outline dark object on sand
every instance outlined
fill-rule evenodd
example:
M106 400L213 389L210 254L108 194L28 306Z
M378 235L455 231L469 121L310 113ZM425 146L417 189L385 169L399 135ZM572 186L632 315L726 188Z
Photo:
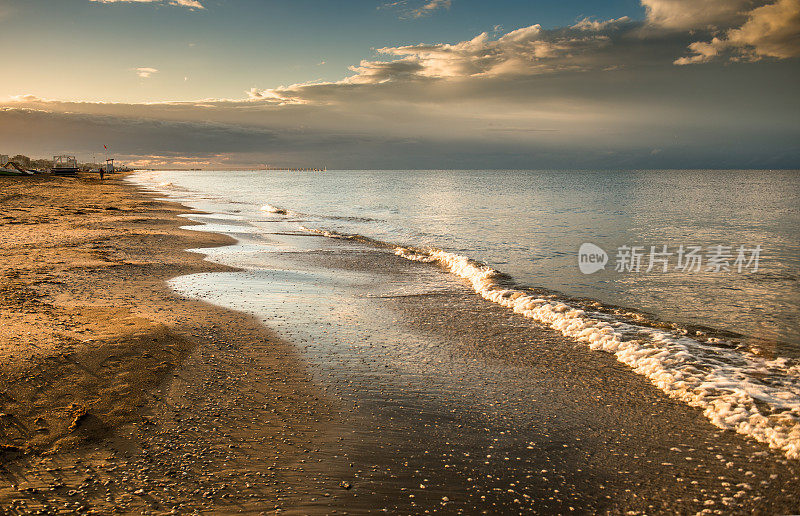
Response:
M0 444L0 456L1 456L5 454L12 454L21 453L23 450L19 447L14 445Z

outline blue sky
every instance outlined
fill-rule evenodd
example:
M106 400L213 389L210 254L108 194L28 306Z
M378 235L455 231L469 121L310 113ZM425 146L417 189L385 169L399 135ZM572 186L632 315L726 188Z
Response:
M363 59L374 57L374 48L415 43L432 43L467 40L484 31L511 30L537 23L549 28L572 24L582 16L643 18L644 10L636 1L593 2L589 1L529 1L495 2L459 0L422 18L407 17L403 9L378 0L204 0L204 10L157 4L125 3L101 4L84 0L0 0L5 16L0 41L13 51L3 55L8 68L20 71L15 81L0 81L0 97L25 93L47 98L137 102L214 97L237 97L248 88L285 85L313 80L338 80L347 74L347 68ZM146 80L132 80L135 68L154 68L160 71Z
M248 167L260 164L354 168L632 168L693 167L800 168L799 102L795 90L800 78L800 0L495 1L463 0L0 0L0 58L13 75L0 82L0 152L7 154L93 153L106 142L121 159L144 166Z

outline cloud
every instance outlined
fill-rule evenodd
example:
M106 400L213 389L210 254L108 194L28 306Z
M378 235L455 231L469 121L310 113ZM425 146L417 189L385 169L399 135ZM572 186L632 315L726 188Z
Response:
M176 165L188 163L187 157L229 167L262 163L350 168L595 168L746 167L783 168L800 166L800 133L793 116L800 107L792 88L799 76L795 66L779 63L759 65L759 74L750 66L673 67L667 57L674 44L664 51L664 65L657 67L637 66L610 72L598 69L531 75L401 79L377 83L334 83L291 86L274 90L254 90L245 99L221 99L145 104L84 103L44 100L28 95L0 110L0 142L29 155L49 155L62 152L85 153L99 141L110 142L117 153L127 159L162 156L159 162L174 158Z
M625 17L606 20L585 18L569 27L546 29L537 24L520 28L497 37L497 27L492 34L484 32L472 39L452 44L411 45L380 48L377 53L396 59L365 60L350 69L357 74L342 80L343 83L359 84L420 79L528 75L598 69L610 70L646 62L645 52L649 52L651 61L662 57L661 51L670 48L673 54L668 61L678 65L707 62L722 54L733 60L755 60L765 57L782 59L800 56L800 0L641 0L648 14L642 23ZM681 42L693 55L682 57Z
M149 78L160 70L150 67L140 67L135 69L136 74L141 78Z
M768 0L640 0L645 9L647 21L654 26L670 29L683 30L717 28L726 28L742 23L746 18L749 11L768 2Z
M199 0L89 0L89 1L103 4L124 3L145 3L183 7L195 10L201 10L205 8Z
M9 97L7 101L13 103L39 103L51 101L50 99L41 98L35 95L29 94L20 94Z
M449 9L452 4L452 0L427 0L423 3L415 7L410 4L409 0L398 0L390 3L383 4L379 9L394 9L400 12L402 18L421 18L426 17L441 9Z
M630 18L626 16L621 17L621 18L605 20L596 20L589 17L585 17L578 21L578 22L571 26L571 28L586 31L592 31L599 32L620 24L630 22Z
M720 56L726 55L733 60L755 61L764 58L786 59L800 56L800 0L779 0L774 3L757 7L747 13L747 19L741 26L729 29L723 34L708 41L698 41L690 44L689 49L693 55L675 59L675 64L681 65L703 63Z
M419 7L410 11L410 15L415 18L425 17L440 9L449 9L451 6L451 0L431 0Z
M626 17L604 21L582 20L571 27L547 30L537 24L521 28L495 38L485 31L471 39L452 44L411 45L379 48L377 53L395 59L385 60L364 60L349 69L355 74L336 82L308 83L262 90L255 88L247 92L251 99L260 98L273 101L277 99L295 103L302 102L308 93L326 90L343 90L348 86L399 83L428 83L438 81L472 79L476 80L497 77L513 78L564 72L603 69L626 64L625 50L618 51L618 42L640 26ZM676 51L681 47L675 46L671 51Z
M16 128L20 136L2 135L10 141L21 140L57 143L59 150L85 151L98 141L109 142L116 150L130 154L177 153L200 155L224 151L233 152L249 150L258 145L267 146L277 138L276 132L268 128L237 124L196 120L177 120L161 119L151 116L135 116L135 109L130 106L124 109L125 113L114 113L114 109L96 113L86 112L80 113L59 111L65 106L51 105L49 110L24 107L9 109L0 108L0 120ZM138 110L148 112L148 108L140 106Z
M204 9L204 6L197 0L169 0L168 4L175 6L186 7L192 9Z

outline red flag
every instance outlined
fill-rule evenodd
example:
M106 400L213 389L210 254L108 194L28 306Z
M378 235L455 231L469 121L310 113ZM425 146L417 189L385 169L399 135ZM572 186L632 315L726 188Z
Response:
M103 147L104 145L104 149L108 150L107 149L107 147L104 143Z

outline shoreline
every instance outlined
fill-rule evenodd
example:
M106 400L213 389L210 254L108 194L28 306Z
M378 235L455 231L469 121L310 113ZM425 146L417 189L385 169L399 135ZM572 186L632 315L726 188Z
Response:
M214 229L237 237L240 245L207 251L209 260L230 264L254 264L248 273L179 279L175 288L184 294L257 315L301 347L320 381L352 408L347 418L363 422L333 455L347 449L358 468L359 501L405 514L439 507L444 500L450 511L504 511L567 512L571 507L593 512L721 512L737 510L794 512L798 464L747 437L715 427L700 410L671 397L610 354L596 352L556 330L482 298L470 284L442 267L412 260L354 239L336 239L287 229L297 222L276 216L248 229L246 223ZM211 226L240 209L223 205L221 217L209 216ZM365 506L351 502L326 505L345 511ZM353 317L324 317L339 313L344 305ZM405 442L413 434L419 443Z
M307 273L313 292L325 292L314 278L369 278L376 284L414 293L419 279L433 277L438 289L412 295L374 296L356 279L357 289L340 298L313 297L274 316L305 310L317 332L310 340L280 339L264 318L181 296L165 282L180 275L186 295L202 273L238 271L184 249L225 246L234 240L222 234L178 229L193 222L177 215L198 212L116 179L101 184L97 180L52 178L40 182L8 181L20 190L4 199L20 208L3 221L0 248L4 254L1 382L27 387L28 398L2 399L5 447L0 455L0 505L14 514L58 509L90 513L276 512L284 509L293 513L372 512L380 508L399 513L508 511L557 512L795 512L800 466L737 434L712 427L699 410L671 399L615 360L481 298L466 283L446 271L359 244L318 237L274 233L283 245L305 239L299 254L289 245L265 260L267 269ZM326 303L354 294L365 302L382 304L391 325L364 326L366 346L340 337L324 316ZM266 284L252 287L277 299L261 310L272 311L285 291L305 288L302 277L290 274L284 281L267 273ZM216 287L246 298L245 279ZM418 338L425 348L404 348L403 334ZM344 322L359 331L367 313ZM303 323L290 316L285 322L293 329ZM47 368L35 375L31 372L38 363ZM38 423L49 432L34 432Z
M191 273L235 270L206 261L185 249L229 245L234 240L223 235L179 229L192 223L177 215L193 211L177 203L155 200L156 195L124 182L118 177L102 181L85 177L2 178L3 217L0 221L1 290L0 319L0 383L4 386L0 400L0 507L50 508L64 504L104 511L128 511L151 508L154 503L134 494L99 465L113 463L122 470L126 455L134 457L148 446L148 435L177 422L179 432L181 419L165 417L163 408L182 398L189 414L225 400L189 399L215 376L233 377L239 369L236 363L223 363L225 349L234 349L282 378L251 399L275 405L276 423L259 428L260 438L270 443L270 454L283 456L272 468L283 469L295 463L296 450L281 443L288 433L302 443L323 430L321 421L330 421L333 411L310 381L294 349L251 316L178 296L166 283L170 278ZM181 489L178 482L172 482L174 492L168 496L180 510L208 508L210 498ZM94 472L71 478L60 468L77 460ZM85 481L93 477L109 483L101 490L85 489ZM298 480L287 474L285 483L290 486ZM258 498L277 498L266 491ZM96 458L97 449L102 450L103 460Z

